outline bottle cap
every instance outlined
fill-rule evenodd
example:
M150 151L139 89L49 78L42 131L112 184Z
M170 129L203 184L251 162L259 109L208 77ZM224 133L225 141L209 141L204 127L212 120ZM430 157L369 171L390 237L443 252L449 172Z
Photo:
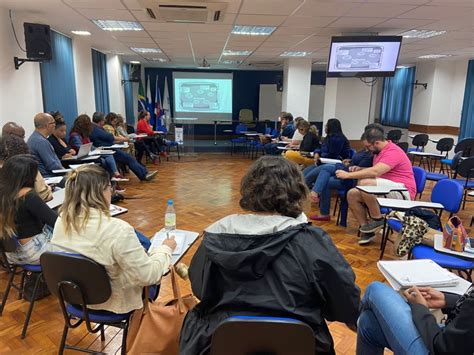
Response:
M171 199L170 198L167 202L168 205L173 205L173 200Z

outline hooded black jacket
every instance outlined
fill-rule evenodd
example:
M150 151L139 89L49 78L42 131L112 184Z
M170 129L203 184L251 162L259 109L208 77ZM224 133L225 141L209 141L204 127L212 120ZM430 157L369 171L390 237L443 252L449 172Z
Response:
M180 353L187 355L205 354L209 352L212 335L219 323L232 315L252 315L286 317L298 319L306 323L313 329L315 336L316 354L334 354L333 341L325 321L339 321L355 326L359 313L360 289L354 284L355 276L350 266L337 249L330 238L322 229L303 223L269 234L258 235L215 233L205 232L203 241L192 260L189 272L193 292L201 301L193 310L188 313L184 322L180 342Z

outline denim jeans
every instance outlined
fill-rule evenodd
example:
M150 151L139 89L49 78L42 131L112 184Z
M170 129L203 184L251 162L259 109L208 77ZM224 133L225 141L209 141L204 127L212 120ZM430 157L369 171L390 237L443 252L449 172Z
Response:
M361 306L361 312L358 322L357 347L356 355L382 355L384 352L384 348L388 348L398 355L427 355L429 352L424 343L412 319L411 309L405 300L396 292L391 287L379 282L374 282L367 287Z
M25 244L20 244L19 241L17 247L16 252L10 253L6 253L7 258L10 263L15 264L25 264L40 265L40 258L41 254L47 251L51 251L53 248L50 242L52 237L52 228L47 225L45 225L42 232L36 235L29 241Z
M136 230L135 231L135 232L139 241L146 251L150 248L151 244L150 240L143 234L140 232Z
M137 160L129 154L124 152L120 150L115 150L115 155L114 153L115 160L119 163L121 163L127 165L134 174L141 180L145 180L145 178L147 174L148 173L146 168L140 164L139 164Z
M104 169L108 172L110 176L114 176L118 171L113 155L102 155L100 160L102 165L103 165Z
M304 178L306 183L314 192L318 193L320 200L320 214L325 216L330 214L331 190L347 189L343 182L335 177L336 165L332 164L324 164L317 166L310 166L303 171Z

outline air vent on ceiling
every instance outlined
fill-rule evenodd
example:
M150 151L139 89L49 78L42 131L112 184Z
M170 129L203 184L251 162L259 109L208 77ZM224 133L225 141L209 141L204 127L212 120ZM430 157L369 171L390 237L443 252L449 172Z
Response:
M165 22L188 23L209 23L222 22L224 12L227 6L227 3L218 2L188 1L153 0L138 0L139 4L143 7L150 18Z

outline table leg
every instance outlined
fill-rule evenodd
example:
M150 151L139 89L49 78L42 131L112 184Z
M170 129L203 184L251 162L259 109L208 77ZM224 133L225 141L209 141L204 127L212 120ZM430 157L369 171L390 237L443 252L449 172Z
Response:
M214 145L217 145L216 136L217 138L217 121L214 121Z

